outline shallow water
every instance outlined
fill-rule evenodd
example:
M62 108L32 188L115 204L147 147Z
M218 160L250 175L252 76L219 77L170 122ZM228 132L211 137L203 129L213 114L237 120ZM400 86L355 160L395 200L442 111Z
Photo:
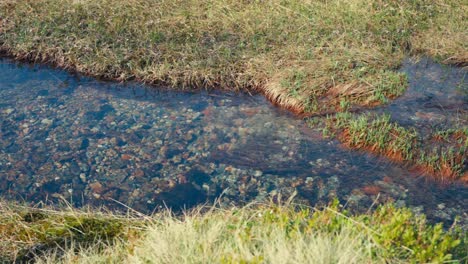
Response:
M468 188L456 185L442 186L430 182L401 166L366 153L342 149L336 141L323 140L319 133L307 127L303 121L273 107L261 96L200 92L195 93L169 92L137 84L121 84L98 81L49 68L19 65L7 60L0 60L0 194L3 198L36 203L40 202L55 203L64 199L77 206L88 205L102 205L122 209L120 202L146 214L166 206L176 209L210 201L221 195L220 202L225 205L277 199L279 195L286 198L297 192L296 201L313 205L326 203L337 196L349 209L366 210L373 204L390 201L409 206L428 215L430 219L450 223L456 215L462 216L462 224L467 225ZM461 105L455 114L449 112L443 122L466 122L467 97L453 96L454 89L441 91L441 97ZM406 120L404 110L413 116L418 107L403 96L401 102L388 105L397 120ZM425 72L436 72L441 69L415 70L414 65L408 62L404 68L408 70L412 87L425 80ZM451 87L464 77L458 70L449 69L448 78L434 77L441 87ZM419 101L418 93L411 98ZM419 119L409 120L418 123Z
M403 71L407 74L409 82L409 86L404 95L398 98L389 104L377 109L382 112L390 113L393 120L404 126L415 128L423 135L428 132L440 129L453 128L460 128L468 126L468 84L464 82L467 71L461 68L454 67L438 64L426 58L423 58L418 61L407 60L403 65Z

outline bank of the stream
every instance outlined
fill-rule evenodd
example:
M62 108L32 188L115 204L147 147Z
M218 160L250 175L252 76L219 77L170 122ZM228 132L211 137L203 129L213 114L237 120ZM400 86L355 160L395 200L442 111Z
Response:
M0 261L22 263L28 262L47 263L322 263L461 263L466 262L467 233L455 227L443 230L441 225L428 225L422 215L415 215L406 209L398 209L389 205L380 207L371 213L359 214L350 214L341 208L337 203L318 209L290 204L279 205L269 204L251 204L242 208L217 208L201 207L182 215L176 216L167 211L151 216L143 216L132 212L125 216L108 213L78 211L74 209L31 208L0 202Z

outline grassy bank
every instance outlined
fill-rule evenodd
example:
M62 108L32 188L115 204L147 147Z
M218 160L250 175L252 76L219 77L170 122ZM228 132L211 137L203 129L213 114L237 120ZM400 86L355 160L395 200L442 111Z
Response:
M350 148L367 150L379 154L383 155L395 161L407 163L415 169L427 174L435 176L436 179L445 182L457 181L466 184L468 183L468 175L466 166L468 154L468 127L463 128L435 131L424 139L416 130L403 127L391 121L389 115L374 115L368 114L360 115L347 112L342 112L328 117L323 123L324 130L324 135L337 137L343 144ZM314 126L313 122L317 119L310 119L309 123Z
M449 262L460 263L464 261L467 240L466 233L454 227L444 231L441 225L431 225L426 223L424 216L415 216L407 209L397 209L392 206L383 206L368 214L351 215L335 204L318 210L302 207L252 204L243 208L219 209L203 207L177 217L167 212L150 217L113 215L108 213L94 213L72 210L35 209L0 203L0 259L4 261L20 261L33 260L46 263L250 263L396 263L404 262L431 263Z
M462 65L467 65L467 4L462 0L440 1L417 0L413 1L270 1L200 1L196 0L160 1L139 0L123 1L119 0L89 1L66 0L8 1L0 2L0 44L3 50L18 58L52 63L62 67L97 76L122 80L135 79L150 83L189 88L220 88L232 90L261 91L275 103L297 112L316 113L335 110L342 98L357 105L376 105L401 94L406 84L405 77L394 71L406 54L426 54L447 62Z

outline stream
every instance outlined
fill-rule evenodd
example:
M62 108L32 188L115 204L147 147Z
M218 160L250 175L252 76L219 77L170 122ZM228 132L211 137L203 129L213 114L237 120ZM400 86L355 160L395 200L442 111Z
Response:
M303 120L272 106L263 96L201 91L193 92L169 91L139 84L106 82L43 66L33 66L0 59L0 195L1 199L38 203L55 204L66 201L75 206L103 206L123 210L127 206L144 213L150 213L166 207L177 209L213 202L217 197L221 205L240 205L254 201L285 200L294 194L296 202L313 206L325 204L337 197L350 210L365 211L379 203L393 202L398 206L408 206L416 212L425 213L431 221L441 221L449 225L460 215L459 223L468 227L468 188L459 184L443 186L386 159L367 153L343 148L337 141L322 138L321 133L308 127ZM423 134L429 127L468 126L468 105L467 88L464 82L466 70L439 65L427 59L416 62L405 61L402 70L408 73L410 86L406 94L388 105L374 110L390 113L393 119L404 126L416 126Z

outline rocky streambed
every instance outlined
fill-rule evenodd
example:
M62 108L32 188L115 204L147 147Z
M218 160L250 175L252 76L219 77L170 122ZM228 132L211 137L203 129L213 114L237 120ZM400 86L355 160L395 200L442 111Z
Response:
M375 204L392 201L401 206L409 206L417 211L426 213L430 219L450 223L459 215L463 225L467 225L468 188L454 184L445 187L427 180L404 167L373 155L341 148L337 141L323 139L320 132L309 128L304 121L273 107L261 96L203 92L192 93L168 91L133 83L123 84L104 82L44 67L22 65L6 60L0 60L0 196L5 199L33 202L55 203L65 200L76 206L90 205L124 209L123 204L141 212L150 213L166 206L178 209L213 201L217 197L222 205L238 204L297 196L295 201L311 205L324 204L337 197L352 210L367 210ZM448 113L447 122L463 122L467 104L466 97L448 96L454 100L461 100L462 112L457 109L458 116ZM418 122L425 118L442 120L438 111L433 117L416 113L409 122ZM454 77L436 80L446 85L465 76L459 73ZM404 111L396 106L390 105L400 110L391 110L400 115ZM406 110L414 104L407 104Z

